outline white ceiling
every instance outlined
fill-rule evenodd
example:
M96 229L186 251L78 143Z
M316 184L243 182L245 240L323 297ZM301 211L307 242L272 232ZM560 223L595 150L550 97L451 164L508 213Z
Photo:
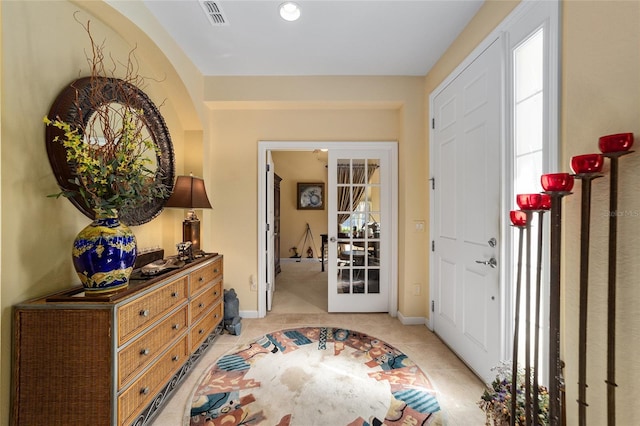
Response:
M301 18L294 22L286 22L279 16L278 7L284 0L217 0L226 20L227 25L215 26L210 23L199 0L143 0L146 6L205 76L309 75L352 75L425 76L482 5L482 0L297 0L301 8Z

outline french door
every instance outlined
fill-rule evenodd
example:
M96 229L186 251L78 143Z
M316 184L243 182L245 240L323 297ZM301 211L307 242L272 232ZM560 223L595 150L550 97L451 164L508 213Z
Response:
M273 294L273 261L270 253L273 249L273 224L271 195L273 191L272 177L268 171L274 170L270 155L270 151L312 151L316 149L329 149L328 177L327 182L328 264L328 311L333 312L387 312L394 317L397 313L397 286L398 184L398 155L396 142L357 142L259 141L258 146L258 187L265 189L258 192L258 317L264 317L269 309ZM356 206L338 208L338 187L349 194L349 201L359 201ZM348 183L338 183L338 163L343 172L347 166L350 174ZM374 172L368 172L361 183L358 171L360 165L372 166ZM351 227L351 234L345 233L347 225ZM339 240L342 259L338 256ZM344 253L353 248L354 254ZM342 279L338 281L338 269ZM356 225L356 234L352 232Z
M392 207L394 194L390 151L385 149L345 150L330 149L329 153L328 202L328 312L395 312L395 298L392 292L392 246L395 224L395 214Z

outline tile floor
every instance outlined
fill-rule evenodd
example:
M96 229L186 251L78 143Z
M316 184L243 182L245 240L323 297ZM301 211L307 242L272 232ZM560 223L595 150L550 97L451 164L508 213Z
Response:
M438 397L442 410L441 418L438 424L456 426L481 426L485 424L484 415L476 404L483 390L483 384L442 342L438 337L423 325L406 326L401 324L398 319L385 314L332 314L321 312L316 305L308 306L304 303L299 303L301 312L287 312L295 309L288 299L302 297L288 294L287 285L277 281L273 309L264 319L242 319L242 333L238 336L224 334L218 337L212 346L197 363L152 422L152 426L182 426L188 424L187 411L194 388L207 368L221 356L239 344L251 341L269 332L302 326L329 326L346 328L362 332L378 338L396 347L417 363L428 376L439 393ZM301 277L301 273L293 273L298 281ZM290 269L283 269L285 279ZM281 306L279 311L278 299Z

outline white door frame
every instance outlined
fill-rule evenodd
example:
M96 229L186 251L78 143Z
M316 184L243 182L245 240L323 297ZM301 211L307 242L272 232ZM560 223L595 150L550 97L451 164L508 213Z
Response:
M390 265L389 302L389 315L395 317L397 313L398 293L398 257L398 157L397 142L391 141L378 142L328 141L258 141L258 222L257 226L258 240L258 319L266 316L266 284L267 280L265 251L267 242L266 234L266 159L267 151L312 151L316 149L343 149L363 150L370 149L385 149L390 151L391 185L391 217L389 221L391 236L391 247L392 253Z
M534 11L548 17L545 23L548 27L550 39L548 57L549 63L546 69L547 75L549 108L546 120L545 136L548 148L544 154L545 172L552 172L558 169L559 153L559 43L560 5L558 0L547 1L523 1L451 72L447 78L429 94L429 110L432 115L434 99L440 93L495 41L502 42L504 50L504 57L502 79L504 88L509 83L508 79L510 63L508 59L510 52L508 48L509 30L517 25ZM500 283L501 316L504 324L512 324L514 312L509 302L513 297L510 286L505 285L505 279L513 274L511 267L513 263L513 245L510 238L510 228L506 213L513 204L511 179L505 178L501 180L501 210L504 214L501 218L501 233L504 235L501 254ZM512 130L511 101L510 103L511 89L507 87L504 91L502 103L505 107L503 114L501 137L501 176L508 177L513 175L513 168L508 159L514 155L511 145L506 143ZM507 349L512 345L511 327L503 327L502 338L503 358L508 359ZM434 268L429 269L430 306L433 306L434 297L436 293ZM432 242L435 238L434 205L430 202L430 236ZM431 308L427 327L433 331L433 312ZM433 149L430 145L430 170L433 170ZM428 258L431 266L435 262L433 250ZM429 126L429 140L433 140L434 134L432 126ZM433 198L430 191L429 199Z

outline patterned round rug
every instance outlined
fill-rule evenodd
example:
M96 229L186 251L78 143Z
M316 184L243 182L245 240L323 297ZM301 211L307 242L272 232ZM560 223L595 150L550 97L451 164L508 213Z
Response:
M404 354L389 344L363 333L339 328L304 327L278 331L264 336L251 343L240 346L232 353L223 356L205 372L194 392L188 425L225 425L267 425L271 426L300 425L363 426L386 425L425 425L431 422L440 408L431 383L419 367Z

